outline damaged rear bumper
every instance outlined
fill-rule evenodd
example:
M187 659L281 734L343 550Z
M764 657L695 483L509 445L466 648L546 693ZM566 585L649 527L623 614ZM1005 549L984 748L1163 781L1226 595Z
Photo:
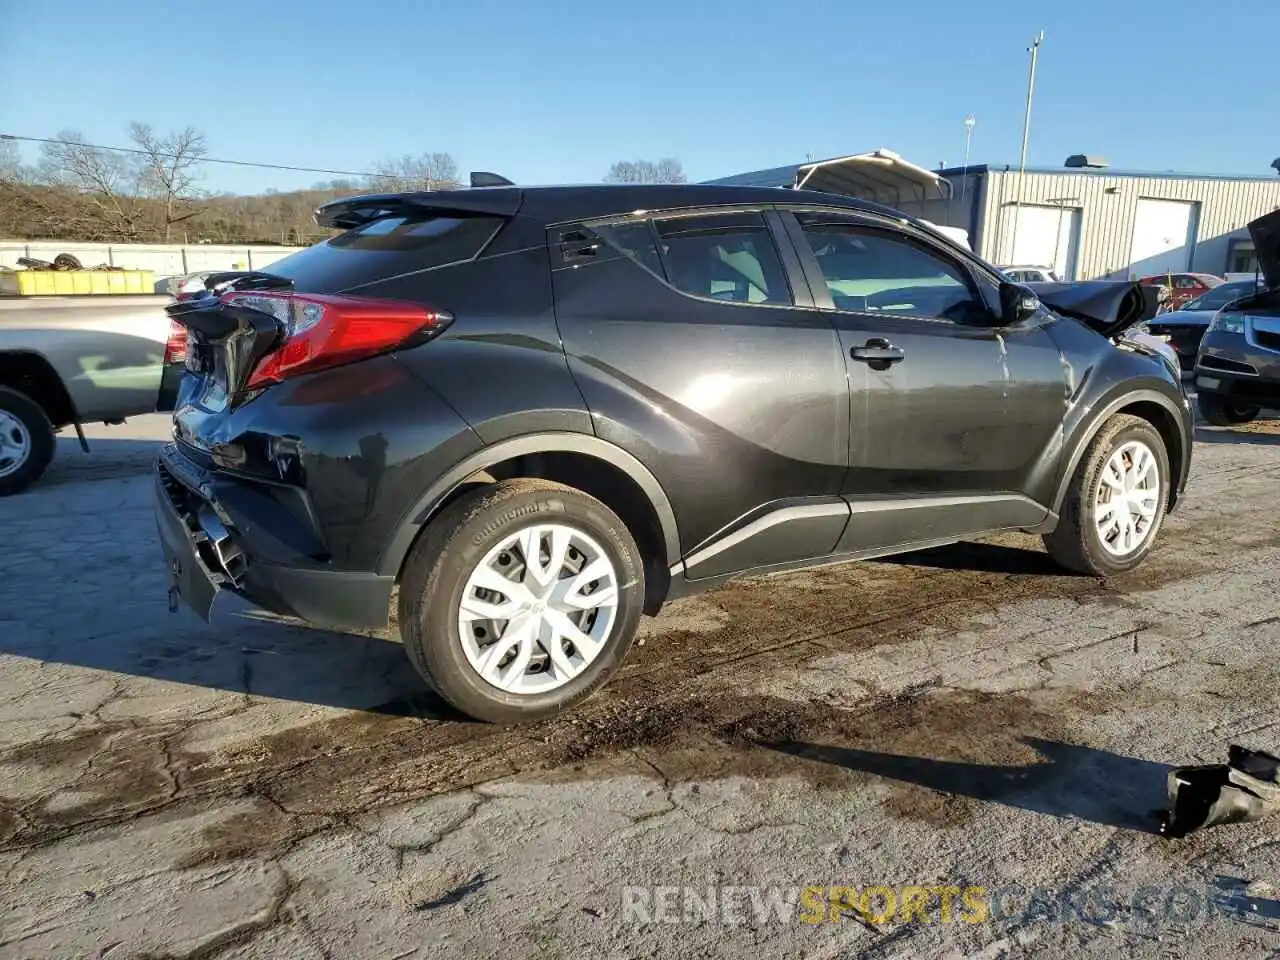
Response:
M156 466L155 493L156 518L172 599L179 597L207 621L219 592L230 591L269 611L327 625L357 628L378 628L386 625L394 579L365 572L334 570L327 565L324 548L308 524L296 521L261 484L244 482L209 471L182 455L173 443L161 450Z

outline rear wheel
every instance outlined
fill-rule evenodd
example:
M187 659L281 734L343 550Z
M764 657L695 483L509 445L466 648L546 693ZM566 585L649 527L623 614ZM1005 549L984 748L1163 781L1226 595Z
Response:
M53 457L55 446L53 429L42 408L25 394L10 388L0 387L0 497L17 493L36 481L45 471Z
M644 576L640 553L624 523L603 503L573 488L546 481L525 479L500 482L463 496L434 520L412 549L401 579L399 621L406 650L413 664L449 703L477 719L501 723L533 720L556 713L596 691L618 669L630 648L643 608Z
M1097 576L1108 576L1129 570L1140 564L1152 547L1166 511L1171 473L1163 437L1147 420L1120 413L1106 422L1091 442L1072 479L1056 529L1042 539L1052 559L1068 569Z
M1220 394L1206 393L1197 393L1197 404L1200 415L1209 424L1222 427L1244 424L1255 420L1261 412L1259 406L1241 402Z

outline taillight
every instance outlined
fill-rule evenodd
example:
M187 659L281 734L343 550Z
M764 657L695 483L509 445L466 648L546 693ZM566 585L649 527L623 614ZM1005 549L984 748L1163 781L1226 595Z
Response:
M224 305L256 310L274 316L281 325L282 343L259 362L247 381L247 389L259 388L295 376L341 365L426 341L444 329L453 319L450 314L415 304L389 300L331 295L243 291L224 294L220 299Z
M169 330L165 346L164 361L166 365L173 363L183 363L187 358L188 337L186 328L174 320L170 320Z

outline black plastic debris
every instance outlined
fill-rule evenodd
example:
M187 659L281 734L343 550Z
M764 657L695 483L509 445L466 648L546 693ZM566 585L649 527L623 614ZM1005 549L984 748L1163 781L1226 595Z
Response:
M1162 814L1160 833L1171 838L1178 838L1205 827L1229 823L1253 821L1280 810L1280 758L1261 751L1251 751L1234 744L1229 746L1227 764L1198 765L1173 769L1168 776L1169 809Z

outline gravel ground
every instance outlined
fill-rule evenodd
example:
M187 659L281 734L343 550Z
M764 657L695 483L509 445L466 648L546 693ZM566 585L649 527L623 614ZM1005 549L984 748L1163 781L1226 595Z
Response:
M282 621L227 599L208 626L187 611L168 614L147 473L166 423L143 418L93 433L88 456L64 439L46 482L0 505L0 957L102 958L739 956L767 957L1270 956L1280 950L1280 821L1221 827L1172 842L1153 832L1170 765L1224 760L1228 742L1275 750L1280 719L1280 523L1280 421L1234 432L1201 429L1189 494L1144 567L1111 582L1061 575L1031 536L1006 536L898 558L738 584L667 608L610 687L568 716L519 730L466 723L430 694L411 671L394 635L341 635Z

